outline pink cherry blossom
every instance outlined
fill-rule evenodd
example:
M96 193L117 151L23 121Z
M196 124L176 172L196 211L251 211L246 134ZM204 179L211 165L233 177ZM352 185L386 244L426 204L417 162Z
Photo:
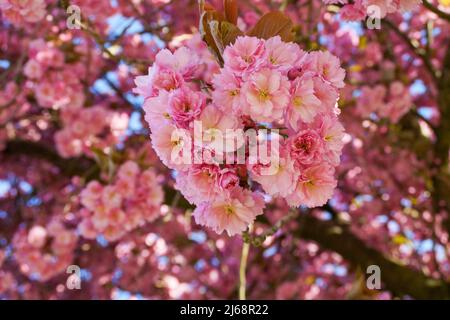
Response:
M263 122L271 122L281 118L289 102L289 84L287 78L283 76L279 72L268 69L262 69L262 70L251 75L248 80L243 84L242 93L245 100L245 106L243 112L251 117L253 120Z
M180 88L184 81L184 80L181 74L174 70L161 67L159 65L155 65L151 68L149 68L149 74L146 76L142 76L136 77L135 81L136 87L134 90L135 93L141 95L146 98L151 97L158 94L159 90L171 91L175 89Z
M279 36L276 36L269 39L265 42L267 65L270 67L276 69L284 74L303 57L306 53L301 50L296 44L283 42Z
M325 149L324 153L324 157L328 162L334 166L337 166L340 162L340 158L344 144L344 135L345 133L344 128L337 118L334 114L330 114L323 117L317 117L314 124L318 131L321 138L322 138L324 147Z
M235 114L240 114L242 111L242 96L241 91L242 81L237 77L229 70L225 69L220 73L216 74L213 80L214 85L215 89L213 93L213 99L215 103L220 109L224 111L231 110Z
M187 200L194 204L199 204L205 201L214 201L215 197L219 194L218 184L219 174L219 167L214 165L195 165L186 172L181 172L177 175L175 187L182 192Z
M306 129L298 132L296 135L287 140L287 144L290 155L291 158L295 161L298 166L310 165L321 161L323 154L324 143L324 139L320 135L319 131L312 129Z
M290 206L295 206L304 205L310 207L317 207L325 204L332 195L337 182L334 177L334 168L327 164L319 164L303 169L298 180L295 190L286 199Z
M169 113L172 119L176 125L180 128L188 128L191 122L200 116L201 113L205 106L206 100L201 92L196 92L191 90L187 87L183 87L170 94L169 99Z
M45 0L0 0L0 9L6 16L10 20L14 23L19 24L19 25L27 22L29 23L33 23L37 22L42 19L45 15L46 11L46 4Z
M256 164L251 166L250 170L252 179L259 183L267 194L274 196L286 197L293 192L296 187L299 174L299 170L294 166L294 162L287 151L282 150L277 163L273 163L269 165ZM265 170L261 170L261 166L263 166ZM270 166L276 166L273 168L267 168Z
M262 40L255 37L250 37L245 36L241 37L238 37L233 45L229 46L224 50L223 57L227 68L236 75L245 79L260 68L264 63L265 48L264 43Z
M193 214L197 223L211 228L220 235L225 230L229 236L233 236L246 230L249 224L253 222L257 216L262 214L264 206L265 206L263 198L260 194L245 190L237 190L229 195L220 195L212 202L203 202L197 207Z
M129 160L121 165L118 169L116 176L112 184L104 186L98 181L91 181L81 193L81 203L83 206L78 213L82 219L78 229L85 238L91 239L101 235L108 241L115 241L121 238L128 232L143 225L147 222L152 222L161 214L160 207L163 200L163 192L156 174L153 169L141 170L136 162Z
M314 83L312 79L307 79L297 78L294 82L291 89L291 101L286 116L286 120L292 129L297 130L299 122L309 123L313 121L316 115L324 111L323 105L322 105L320 100L314 95Z
M145 113L145 120L149 125L151 130L154 131L158 130L158 128L168 125L172 124L172 119L169 110L169 92L160 92L160 94L154 97L150 97L146 99L143 105L143 109Z
M170 168L182 170L186 170L187 165L191 164L192 162L185 163L186 156L190 162L191 156L190 152L192 145L192 139L188 131L176 127L171 125L166 125L151 133L152 146L163 163Z
M199 59L197 55L191 50L185 47L181 47L172 53L168 49L164 49L159 52L156 56L155 61L156 65L175 71L180 73L185 80L190 80L195 74L199 65Z
M343 88L344 86L345 71L341 68L339 59L327 51L319 51L310 53L308 57L308 62L312 64L314 69L317 73L336 88Z

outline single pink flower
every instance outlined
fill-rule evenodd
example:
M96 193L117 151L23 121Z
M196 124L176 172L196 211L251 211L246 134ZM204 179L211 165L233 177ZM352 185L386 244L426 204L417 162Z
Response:
M314 87L314 92L315 96L319 99L322 105L323 110L327 110L332 111L336 108L339 95L338 90L326 81L319 77L313 77Z
M143 107L142 107L145 113L144 117L146 121L149 125L151 131L155 131L164 126L170 125L172 122L172 118L169 112L169 92L161 91L158 96L147 98L144 102Z
M169 99L169 113L174 123L180 128L189 128L191 122L199 117L206 104L206 100L203 94L200 92L193 91L187 87L183 86L170 94Z
M95 211L96 206L97 207L101 200L103 190L103 186L97 181L93 181L89 182L85 188L81 191L80 196L81 204L88 209L92 211Z
M193 215L197 223L212 228L216 233L220 234L225 230L230 237L241 233L247 229L250 224L254 222L256 216L263 214L263 210L265 205L263 197L258 193L252 192L248 190L237 190L229 195L220 194L213 202L202 202L194 211Z
M224 162L226 153L235 151L242 146L241 141L229 132L234 132L235 129L242 129L243 127L239 118L230 113L223 112L214 105L210 103L202 112L198 120L194 125L194 143L197 151L205 150L201 154L195 155L204 157L213 156L212 153L216 156L218 161Z
M345 85L344 81L345 75L345 70L341 66L339 59L328 51L319 51L315 52L311 52L308 57L307 62L308 63L312 64L313 69L325 80L332 84L336 88L343 88Z
M102 198L101 199L103 204L107 209L111 209L120 207L122 205L122 201L123 197L122 196L117 190L115 186L111 185L108 185L103 188L102 194Z
M237 115L241 113L242 98L241 91L242 81L237 77L229 70L223 68L220 73L216 74L214 78L213 77L214 90L212 94L213 100L215 104L221 110L225 112L232 112Z
M44 246L46 242L47 235L47 231L44 227L36 225L32 227L29 231L27 239L29 244L35 248L40 248Z
M299 167L306 165L310 165L317 162L321 160L321 158L323 151L323 140L320 135L316 130L309 128L301 131L287 140L287 145L290 153L290 157L294 160Z
M286 198L288 204L292 207L297 207L301 205L304 205L311 208L324 205L332 196L337 183L334 177L334 168L325 163L306 168L302 171L296 187L295 191Z
M260 184L266 193L272 196L278 196L285 197L291 193L292 193L296 186L299 175L299 170L294 167L294 162L291 158L287 150L281 150L280 154L273 163L265 165L258 164L254 165L249 165L252 179ZM268 168L269 166L273 166L273 168Z
M224 190L225 191L230 191L239 186L240 179L239 178L236 172L236 170L230 168L226 168L221 170L220 170L217 181L220 189Z
M291 43L287 43L281 40L280 36L276 36L269 39L265 42L267 66L274 68L284 74L286 74L298 60L302 58L306 53L301 50L297 44Z
M43 73L43 69L40 63L33 59L31 59L25 64L24 69L24 73L28 78L33 79L39 79L42 77Z
M259 69L265 62L264 56L265 52L264 41L255 37L242 36L237 38L234 44L226 47L224 51L223 56L226 68L233 72L237 76L244 78L244 79Z
M323 156L331 165L335 166L339 165L340 161L340 157L344 144L344 137L345 133L344 128L337 118L335 114L323 114L325 115L316 118L315 122L315 126L321 137L323 141L323 145L325 149Z
M129 160L122 164L118 170L117 175L118 179L121 180L130 180L134 181L134 180L137 176L139 172L139 167L137 163Z
M298 78L292 83L291 94L291 101L286 116L286 121L293 130L298 130L299 122L309 123L313 121L316 115L324 111L321 101L315 96L313 79L308 78Z
M188 171L179 173L176 177L176 187L191 204L199 204L205 201L212 201L217 195L219 191L218 187L219 170L219 166L202 164L203 165L193 165Z
M186 47L180 47L172 53L170 50L166 49L161 50L155 57L155 64L163 68L166 68L177 72L181 74L184 80L191 80L195 75L201 63L198 56L195 52L190 49Z
M154 64L149 70L148 75L144 76L139 76L135 78L135 84L136 86L133 90L133 92L146 98L152 97L158 95L161 90L170 91L174 90L181 87L184 83L184 80L181 74L171 69L162 67L156 64Z
M277 71L269 69L264 69L251 75L248 81L244 83L242 93L245 100L244 113L248 115L254 120L260 122L270 122L278 120L282 117L285 110L289 103L289 94L290 84L286 77Z
M166 125L151 133L152 146L160 159L168 168L185 171L192 163L192 139L189 131L175 127L171 125Z

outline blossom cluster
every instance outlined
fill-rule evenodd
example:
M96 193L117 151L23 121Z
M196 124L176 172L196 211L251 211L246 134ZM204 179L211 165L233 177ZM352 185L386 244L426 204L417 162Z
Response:
M54 218L45 225L36 224L28 230L24 228L19 229L14 236L12 244L14 249L14 258L19 263L20 271L32 279L44 282L65 270L71 263L73 258L73 251L77 244L77 235L73 230L66 228L62 221L58 218Z
M82 236L91 239L101 235L108 241L114 241L119 239L132 230L148 222L154 221L161 213L161 206L164 196L163 190L156 172L152 169L141 170L138 164L133 161L128 161L123 164L119 168L114 182L107 185L103 185L98 181L91 181L82 191L80 195L80 199L83 206L79 213L82 219L79 225L79 230Z
M1 91L0 89L0 152L5 147L5 143L9 135L10 135L9 124L14 117L19 117L24 116L29 109L30 105L25 98L25 94L21 91L19 86L13 81L8 81L5 85Z
M2 294L8 290L8 289L13 288L15 280L13 275L9 272L2 269L2 266L6 258L6 254L5 250L0 250L0 294Z
M85 153L89 154L92 147L101 148L110 146L117 142L124 133L128 126L129 116L125 113L120 113L109 110L100 104L89 108L78 107L72 106L63 108L60 113L62 122L65 126L54 135L57 150L62 157L71 157L78 156Z
M394 13L400 11L409 11L415 8L421 1L419 0L357 0L350 2L347 0L322 0L326 4L335 4L344 5L340 12L343 19L352 20L362 20L368 15L375 14L375 12L371 7L377 9L376 13L379 13L379 18L384 18L387 14Z
M382 118L388 118L394 123L398 122L403 115L409 111L413 103L408 87L399 81L395 81L390 84L388 91L384 85L378 85L372 88L367 86L362 87L360 98L357 103L357 111L363 116L367 117L374 113L375 114Z
M265 205L263 194L284 198L292 208L302 205L310 207L322 206L331 197L336 184L334 169L339 163L343 142L344 130L338 119L339 110L337 104L339 89L344 87L345 72L340 66L339 59L328 52L303 52L297 44L283 42L279 36L265 40L254 37L244 36L237 38L234 44L226 47L223 54L224 66L213 76L212 84L197 81L201 61L194 52L183 46L174 52L165 49L159 52L147 76L137 77L135 92L144 97L145 118L150 127L153 147L165 165L176 170L176 186L189 202L198 206L193 214L197 223L210 227L218 233L225 231L231 236L243 232L263 211ZM236 160L235 151L246 149L247 142L233 144L228 141L229 136L225 134L226 147L221 147L220 134L230 130L244 132L254 129L258 137L258 146L249 142L243 164ZM261 140L269 147L271 162L263 161ZM189 163L180 160L186 148L193 161ZM203 131L195 131L199 122ZM223 163L224 155L228 160ZM273 130L267 135L267 129Z
M0 9L1 13L5 15L6 18L14 24L20 25L26 22L31 23L37 22L45 17L46 10L46 0L0 0Z
M28 44L28 60L24 67L24 75L27 77L26 88L33 92L40 106L53 109L59 109L65 106L69 106L77 107L82 106L85 100L84 93L81 83L81 78L72 76L76 74L80 76L85 76L86 72L86 68L81 62L69 64L65 62L64 52L57 47L55 42L47 41L43 39L35 39Z

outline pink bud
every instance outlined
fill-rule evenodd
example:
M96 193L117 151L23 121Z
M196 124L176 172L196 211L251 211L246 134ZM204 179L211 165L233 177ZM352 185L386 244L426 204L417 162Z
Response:
M290 70L289 69L288 76L289 80L293 81L294 80L301 75L302 71L302 68L300 67L295 67Z

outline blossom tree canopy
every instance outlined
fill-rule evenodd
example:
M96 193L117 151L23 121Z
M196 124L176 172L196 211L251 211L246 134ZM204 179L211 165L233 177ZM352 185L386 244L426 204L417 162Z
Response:
M0 299L373 299L450 299L450 0L139 0L0 0ZM381 287L367 288L367 270L375 266L381 271Z

